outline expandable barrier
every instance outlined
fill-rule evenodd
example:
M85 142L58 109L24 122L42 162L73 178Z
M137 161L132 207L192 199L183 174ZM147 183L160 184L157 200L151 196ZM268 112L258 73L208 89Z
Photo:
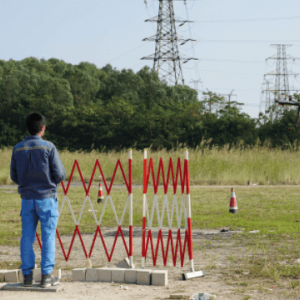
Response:
M133 266L133 214L132 173L132 151L129 151L128 166L128 181L126 177L120 160L117 161L110 184L108 185L100 164L98 160L96 160L88 187L85 183L77 160L75 160L67 185L61 182L64 195L59 211L59 217L66 202L71 212L75 227L67 255L58 230L56 232L65 260L68 262L76 235L78 235L86 258L91 258L97 236L99 235L107 257L108 261L111 261L118 237L121 235L126 252L129 258L130 266ZM159 246L161 247L163 263L166 267L169 253L171 251L173 263L175 267L179 256L182 268L184 265L184 261L187 249L189 259L191 272L194 272L192 233L191 208L189 173L189 164L188 151L185 151L185 157L183 167L182 167L180 158L178 158L176 167L174 169L172 157L169 161L167 172L165 172L162 158L160 159L156 179L152 158L150 158L148 165L147 152L145 149L144 154L143 174L144 178L143 187L143 213L142 236L142 266L144 269L149 247L150 245L153 264L155 266L157 261ZM119 167L128 191L128 197L124 207L121 219L119 219L111 196L110 195L118 167ZM68 193L75 169L77 167L85 193L85 196L78 219L76 219L68 195ZM110 202L118 227L110 254L107 248L101 229L101 225L105 210L108 203ZM95 173L97 169L99 169L107 195L104 202L101 214L98 220L89 194ZM95 232L90 250L88 252L83 241L79 227L82 215L87 202L89 203L95 222L96 227ZM127 245L123 234L122 225L127 207L129 207L129 241ZM147 198L147 193L151 174L154 192L154 198L150 216ZM156 210L158 221L158 235L156 245L154 245L152 231L152 227L155 210ZM160 212L158 197L158 190L160 175L162 178L164 195L163 204ZM168 233L167 242L164 244L162 229L165 211L167 215L168 227ZM171 209L167 195L169 186L173 187L173 199ZM176 239L173 239L172 225L175 216L177 222ZM181 200L177 201L177 187L180 182ZM42 247L38 233L37 239L41 249ZM181 228L182 219L184 220L185 228Z
M148 166L147 151L144 149L144 165L143 169L144 173L143 196L143 212L142 245L142 266L144 269L150 242L153 265L156 265L158 255L159 245L161 245L162 256L164 264L166 267L169 250L171 249L173 265L176 266L178 251L180 255L181 267L183 267L186 250L187 247L189 258L191 271L194 271L193 258L192 231L191 212L191 203L189 177L188 151L185 151L185 157L183 171L182 170L180 158L177 159L176 174L173 165L172 157L170 158L166 178L162 157L160 160L156 180L154 170L152 157L150 158ZM147 198L148 185L150 177L150 172L152 175L154 194L154 199L150 216ZM154 247L152 231L152 227L155 207L159 226L156 247ZM157 194L160 176L162 176L164 195L163 205L160 212ZM168 223L168 232L167 243L164 245L162 230L165 210L166 211ZM170 176L172 177L173 197L171 213L170 214L169 203L167 194L169 186ZM174 243L172 233L172 227L174 215L177 217L177 229L176 244ZM176 197L178 180L180 180L181 195L180 210L178 207L177 195ZM184 218L185 227L183 229L181 227L182 215ZM184 231L184 239L182 239L181 234L182 229ZM148 225L146 228L146 222Z
M126 252L129 258L130 266L134 265L133 264L133 206L132 183L132 150L129 151L128 166L129 173L127 181L120 159L117 161L109 187L108 185L98 159L96 161L89 184L86 186L77 160L75 160L67 185L65 186L64 182L61 182L62 188L64 192L64 196L59 211L59 217L61 214L65 203L67 203L69 207L74 223L75 227L67 255L58 230L56 232L64 257L68 262L76 235L78 235L86 258L91 258L93 250L98 234L100 236L108 261L111 261L115 247L119 234L121 235ZM121 219L119 219L112 199L110 195L111 191L118 168L120 168L128 191L128 197L124 207ZM78 219L76 220L71 204L68 193L75 168L77 168L79 173L82 184L85 192L85 196ZM101 229L101 225L105 210L108 203L111 204L118 227L111 252L109 254ZM81 218L86 204L88 202L92 211L96 226L95 232L91 247L88 253L82 238L79 227ZM98 220L89 194L95 173L98 167L107 193L103 206L101 214ZM129 241L128 246L125 240L122 229L122 225L125 213L128 206L129 206ZM40 248L42 248L41 242L38 233L37 238Z

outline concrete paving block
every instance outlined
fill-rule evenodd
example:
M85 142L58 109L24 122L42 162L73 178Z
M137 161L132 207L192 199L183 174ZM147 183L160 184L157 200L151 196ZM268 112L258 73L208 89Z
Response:
M157 271L152 271L152 285L159 286L167 286L168 284L168 271L160 270L155 270Z
M53 269L52 274L52 275L60 280L61 280L61 269Z
M125 283L129 283L136 284L137 282L137 270L133 269L127 269L129 270L125 270Z
M40 268L37 268L32 270L33 272L33 280L36 282L41 282L42 274L41 275L41 270Z
M21 269L19 269L18 272L19 282L21 283L25 282L24 281L23 273Z
M94 268L87 268L86 271L86 281L97 282L99 281L99 273L98 269Z
M19 270L17 269L13 270L8 270L5 274L5 282L14 282L18 283L19 282L19 278L18 274Z
M120 268L125 268L129 269L130 267L130 263L128 258L126 258L115 265L117 266L115 267ZM135 268L134 263L132 268Z
M120 283L124 283L125 277L125 269L111 269L112 271L112 281L115 282Z
M152 270L146 269L140 269L142 270L137 270L137 284L142 285L151 285L151 276Z
M5 272L6 274L7 270L2 270L4 269L0 270L0 282L4 282L5 280Z
M86 268L77 268L72 270L72 281L85 281L86 279Z
M99 277L99 281L102 282L112 282L112 269L108 268L100 268L98 269Z

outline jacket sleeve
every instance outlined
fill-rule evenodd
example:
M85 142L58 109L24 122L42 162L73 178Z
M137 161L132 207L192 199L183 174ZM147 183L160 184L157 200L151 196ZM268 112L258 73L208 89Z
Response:
M19 183L17 173L17 169L16 162L14 156L14 152L13 150L12 155L10 169L10 174L11 180L15 183L19 185Z
M53 146L50 156L50 168L52 177L57 185L59 183L66 178L66 172L64 167L62 163L57 150L55 146Z

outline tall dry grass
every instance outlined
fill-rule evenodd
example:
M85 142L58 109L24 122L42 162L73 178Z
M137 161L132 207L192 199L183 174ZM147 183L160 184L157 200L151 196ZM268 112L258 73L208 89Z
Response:
M300 152L292 149L287 150L271 149L266 146L262 147L245 148L239 147L231 149L227 147L220 148L216 147L209 148L205 147L199 148L195 150L189 150L190 168L190 179L192 184L209 185L245 185L250 180L251 183L266 184L300 184ZM77 159L84 178L84 179L89 182L96 159L99 160L105 176L107 180L111 179L117 160L121 160L126 176L128 173L128 151L101 153L93 150L91 153L62 151L60 154L62 161L66 169L68 180L75 159ZM169 158L172 157L175 164L178 156L184 159L184 150L174 150L170 151L162 150L153 152L155 151L148 150L148 158L152 157L156 171L158 167L159 159L163 158L165 170L166 170L169 162ZM0 184L12 184L10 177L10 162L12 149L7 148L0 150ZM133 150L133 180L134 184L141 184L143 181L143 151ZM120 171L116 173L116 182L120 183L124 182ZM100 173L97 169L94 179L100 180ZM79 180L79 174L75 170L73 180Z

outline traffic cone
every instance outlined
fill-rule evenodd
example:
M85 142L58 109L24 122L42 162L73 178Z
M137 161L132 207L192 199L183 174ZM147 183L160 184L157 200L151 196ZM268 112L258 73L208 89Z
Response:
M238 208L235 195L234 189L232 187L231 192L231 196L230 201L229 212L234 214L238 214Z
M103 202L104 198L102 188L101 183L99 183L99 187L98 194L97 203L99 203Z

